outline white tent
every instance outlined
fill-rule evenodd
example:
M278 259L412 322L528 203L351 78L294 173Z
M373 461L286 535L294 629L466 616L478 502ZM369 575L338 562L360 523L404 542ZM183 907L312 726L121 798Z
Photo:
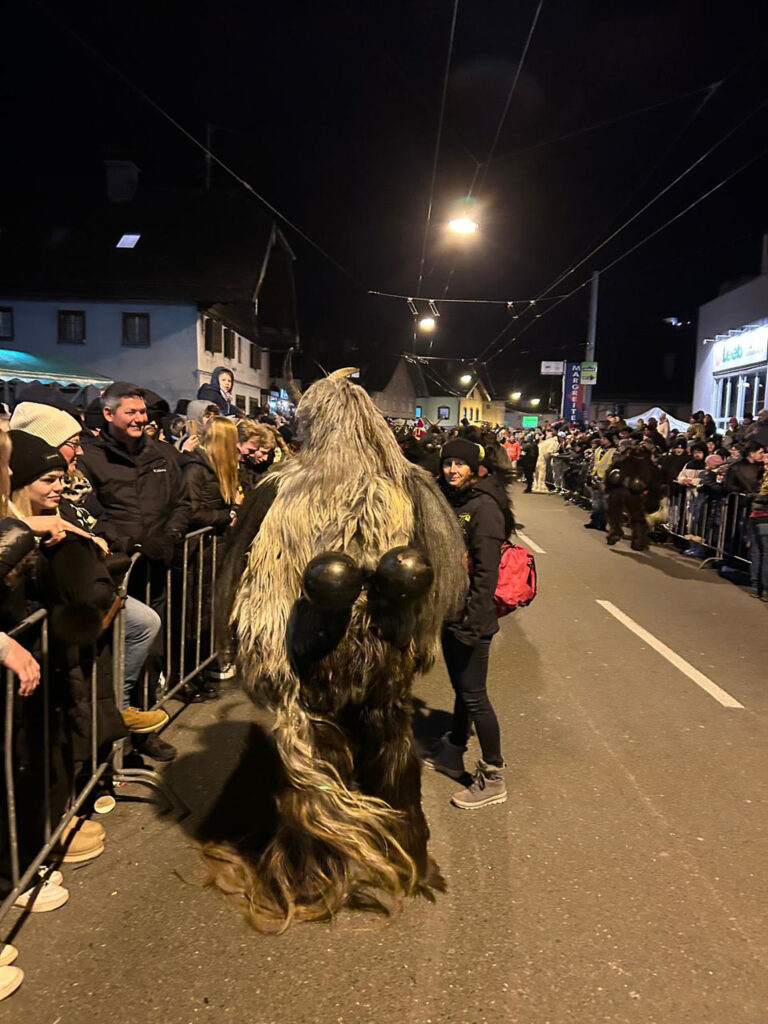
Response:
M654 418L658 421L662 413L664 412L670 424L671 429L675 429L679 431L685 432L690 424L675 418L659 407L653 407L635 417L629 418L626 421L629 426L636 427L638 419L642 418L646 424L650 418Z

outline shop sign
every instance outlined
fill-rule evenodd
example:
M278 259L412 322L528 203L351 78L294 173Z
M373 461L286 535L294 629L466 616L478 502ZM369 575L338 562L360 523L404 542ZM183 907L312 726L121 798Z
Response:
M713 349L713 367L715 373L756 363L764 362L768 357L768 324L716 342Z
M534 428L538 427L539 416L535 415L522 415L522 428Z
M563 361L541 361L540 375L551 375L560 376L564 373L565 365Z
M581 362L581 385L595 385L597 382L597 372L598 366L597 362Z

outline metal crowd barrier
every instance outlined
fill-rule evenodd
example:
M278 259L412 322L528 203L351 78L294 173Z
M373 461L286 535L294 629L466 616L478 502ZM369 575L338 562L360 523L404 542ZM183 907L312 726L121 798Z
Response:
M711 562L715 562L737 568L748 570L750 565L748 520L752 501L747 494L735 493L720 495L697 491L693 488L673 482L670 489L668 522L664 525L667 532L678 539L699 545L711 553L704 557L699 568Z
M71 821L78 813L105 774L115 783L135 783L148 786L162 796L168 808L183 814L189 812L184 803L156 770L124 766L126 738L118 740L100 761L97 711L98 662L95 644L90 675L90 752L88 770L74 777L74 762L65 765L72 779L67 808L56 823L52 822L51 791L52 772L51 699L48 615L43 608L21 622L8 635L22 640L40 663L41 677L37 692L29 697L16 697L17 677L9 668L5 672L4 747L3 755L5 814L0 826L7 833L0 840L0 848L7 844L7 863L11 888L0 905L0 922L11 909L19 895L36 884L38 869L48 860ZM159 708L217 658L215 635L215 602L217 539L211 527L191 532L184 539L180 566L164 572L165 595L153 594L149 572L144 596L149 604L156 598L164 603L165 686L152 697L146 671L142 683L144 707ZM22 870L20 844L15 722L21 701L39 700L41 735L34 737L42 747L42 845ZM125 666L125 600L132 576L143 561L136 554L118 592L124 602L110 625L112 652L111 662L115 704L119 712L122 706Z

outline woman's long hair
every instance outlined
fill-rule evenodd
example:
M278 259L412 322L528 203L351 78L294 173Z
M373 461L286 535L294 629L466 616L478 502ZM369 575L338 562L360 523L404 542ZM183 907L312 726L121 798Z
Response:
M8 510L8 502L10 497L11 481L9 465L11 452L11 441L6 429L0 427L0 517L6 517Z
M237 446L238 432L236 425L227 418L216 416L206 426L201 437L201 445L214 470L225 502L234 505L238 490L238 470L239 454Z

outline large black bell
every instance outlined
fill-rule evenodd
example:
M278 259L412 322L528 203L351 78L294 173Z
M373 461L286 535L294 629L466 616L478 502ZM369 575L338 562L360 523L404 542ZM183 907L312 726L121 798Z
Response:
M335 611L351 607L361 591L364 580L363 572L348 555L338 552L325 552L312 559L305 569L302 580L304 592L308 600L316 607L324 610Z
M626 485L628 490L635 495L639 495L643 494L647 487L647 485L640 477L634 477L629 479Z
M402 546L387 551L379 561L374 577L375 588L388 600L413 600L427 593L434 580L434 572L432 566L423 553L412 547Z

